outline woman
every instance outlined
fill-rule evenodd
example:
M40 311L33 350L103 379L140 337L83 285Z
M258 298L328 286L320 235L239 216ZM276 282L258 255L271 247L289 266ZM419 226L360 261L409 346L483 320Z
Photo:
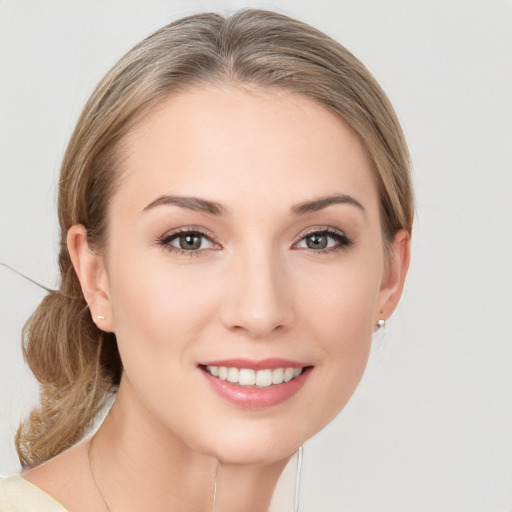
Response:
M408 266L413 207L406 145L392 106L366 69L345 49L312 27L273 12L246 10L227 18L212 14L193 15L166 26L134 47L106 76L87 103L71 139L62 166L59 194L61 288L47 296L26 326L26 358L42 386L41 405L19 429L17 443L25 473L0 482L1 510L44 502L47 510L91 511L170 510L267 511L278 478L293 452L334 418L350 398L364 371L373 332L391 315L399 300ZM113 391L117 393L115 404L94 437L76 445Z

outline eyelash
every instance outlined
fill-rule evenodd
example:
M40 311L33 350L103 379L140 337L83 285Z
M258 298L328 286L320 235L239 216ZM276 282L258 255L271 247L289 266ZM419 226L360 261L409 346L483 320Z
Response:
M353 240L344 233L343 232L333 228L315 228L303 234L298 242L291 247L295 247L299 243L314 235L325 236L332 239L336 242L336 245L323 249L313 249L309 248L309 250L315 254L323 254L346 250L354 244Z
M185 250L171 245L171 242L187 235L192 235L200 237L211 243L211 244L220 248L221 246L213 241L212 236L196 229L188 228L184 229L180 229L174 232L168 233L157 239L157 244L171 253L188 257L198 257L202 255L206 249L192 250Z
M191 235L198 236L206 240L213 245L218 247L215 250L223 247L213 241L212 236L197 229L181 229L174 232L168 233L157 239L157 244L171 253L188 257L198 257L204 254L207 249L187 250L172 246L171 242L187 235ZM336 243L334 246L323 249L317 249L305 248L315 254L325 254L345 250L352 246L354 243L346 234L338 230L331 228L318 228L307 232L302 235L298 242L294 243L291 248L297 250L303 249L296 246L313 235L324 236L333 239Z

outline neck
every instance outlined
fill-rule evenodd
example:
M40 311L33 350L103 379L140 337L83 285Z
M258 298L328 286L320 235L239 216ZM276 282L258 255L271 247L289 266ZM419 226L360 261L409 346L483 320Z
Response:
M280 475L286 464L287 460L266 464L244 464L236 465L219 462L216 457L197 452L185 444L166 428L151 421L141 405L124 397L124 391L120 389L117 401L96 434L91 455L93 462L96 482L107 507L113 512L142 510L184 512L202 512L213 509L217 512L232 512L242 510L254 512L267 512L273 492Z
M216 482L216 491L214 512L238 512L242 510L248 510L256 512L265 512L269 510L273 492L280 475L287 461L281 461L270 465L252 466L234 465L219 463Z

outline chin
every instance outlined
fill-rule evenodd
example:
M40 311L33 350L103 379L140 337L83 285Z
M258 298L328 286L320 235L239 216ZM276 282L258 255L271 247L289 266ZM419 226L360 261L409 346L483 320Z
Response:
M289 443L288 441L284 447L281 443L266 444L254 442L250 444L246 443L242 444L226 443L226 445L220 445L216 447L215 456L221 463L232 465L269 465L288 460L299 448L302 443Z
M246 422L242 421L221 429L216 432L213 429L209 431L208 439L203 439L204 443L199 449L217 458L221 463L237 465L262 465L271 464L289 459L299 448L306 439L301 428L294 429L284 423L266 420Z

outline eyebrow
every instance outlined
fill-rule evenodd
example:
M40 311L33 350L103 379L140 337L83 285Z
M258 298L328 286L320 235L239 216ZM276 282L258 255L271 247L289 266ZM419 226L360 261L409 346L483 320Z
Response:
M302 203L292 207L292 213L296 215L303 215L319 211L335 204L348 204L356 207L365 213L365 209L361 203L349 195L341 194L320 198L315 200Z
M142 211L145 212L161 205L170 205L210 214L218 216L226 214L226 209L219 203L195 197L163 195L159 197L146 206ZM339 195L329 196L302 203L292 207L291 212L295 215L303 215L316 212L335 204L349 204L359 208L364 214L365 210L361 203L349 195L341 194Z
M219 203L195 197L177 196L163 195L153 201L144 208L142 212L145 212L161 205L167 205L176 206L196 211L208 213L214 215L222 215L226 213L225 208Z

